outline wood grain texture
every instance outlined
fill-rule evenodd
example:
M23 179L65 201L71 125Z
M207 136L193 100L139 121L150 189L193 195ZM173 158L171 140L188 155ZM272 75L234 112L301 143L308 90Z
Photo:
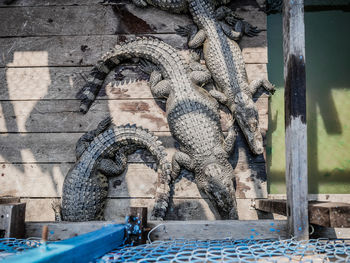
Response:
M285 98L285 131L286 153L286 174L287 196L287 212L290 234L299 240L308 239L308 201L307 156L307 137L306 114L306 96L305 63L305 37L304 14L304 1L300 0L292 1L284 0L283 9L283 42L284 62Z
M84 132L95 129L100 121L111 115L117 125L133 123L153 131L169 131L166 117L164 100L144 99L131 99L129 100L98 100L94 102L87 114L83 115L79 112L80 101L76 100L51 100L29 101L0 101L2 108L0 111L0 132L4 133L9 132ZM262 127L266 130L267 126L267 97L261 97L255 101L259 111L259 116ZM222 112L223 131L227 130L227 120L229 117Z
M192 239L193 234L199 239L222 239L223 236L235 239L241 239L250 238L249 232L259 233L255 238L271 238L286 237L286 220L266 220L234 221L208 221L202 220L200 221L191 221L187 222L171 221L148 221L148 227L153 228L160 224L164 224L164 227L160 226L158 231L156 231L151 236L152 240L169 240L170 238L179 236L178 230L181 229L182 238ZM96 230L112 223L122 223L125 221L91 221L89 222L26 222L27 237L39 237L44 224L48 225L49 229L49 241L61 240L69 238ZM269 231L271 228L271 223L278 231Z
M319 226L339 228L346 227L350 227L350 204L337 202L324 202L312 201L308 203L308 215L310 224L319 225ZM255 200L255 205L256 209L268 212L280 214L287 215L287 200L275 200L261 199L259 200Z
M5 238L24 238L25 232L25 227L24 223L25 219L26 205L25 203L13 203L9 204L0 204L0 230L4 231L4 235L2 237L0 232L0 238L4 237Z
M35 237L41 237L42 227L47 224L49 230L48 241L57 241L75 237L76 236L97 230L105 226L107 226L113 223L121 224L125 223L125 220L116 222L106 221L100 221L78 222L25 222L26 234L26 238Z
M185 25L190 23L190 18L186 15L175 15L169 16L166 12L152 8L148 8L146 13L143 9L138 8L131 4L112 6L104 5L82 6L66 6L68 7L52 6L31 7L23 8L10 8L0 9L0 21L2 25L0 28L0 36L4 37L17 36L39 36L62 35L110 35L119 34L165 33L174 32L175 25ZM7 15L11 12L11 16Z
M339 239L348 239L350 235L350 228L342 228L326 227L314 225L314 233L309 237L312 238L320 238Z
M16 67L14 68L0 68L0 100L59 100L57 99L75 100L78 93L85 83L92 67ZM140 69L135 65L122 65L115 68L107 77L98 98L101 99L153 99L149 86L146 75L140 73ZM261 78L267 78L267 69L266 64L247 64L247 72L249 81Z
M192 23L190 16L187 14L173 14L151 7L145 9L139 8L129 3L123 3L115 5L106 5L56 6L43 6L20 8L0 8L0 21L3 25L0 29L0 36L4 37L17 36L38 36L61 35L96 35L133 34L158 33L167 33L174 32L175 27L179 25L186 25ZM253 25L266 30L266 15L257 8L246 8L237 10L238 15L240 15ZM7 15L11 12L11 16Z
M6 135L0 135L0 163L5 164L5 166L0 166L0 167L5 168L6 164L13 163L20 165L22 163L58 163L75 162L75 144L82 134L83 133L29 133L25 134L11 133ZM263 155L259 155L257 156L250 153L246 146L247 146L245 140L240 133L236 141L234 153L232 155L236 164L240 159L247 164L241 169L246 169L254 163L263 163L264 161ZM172 137L170 132L153 132L163 144L169 157L171 157L178 145ZM130 162L154 162L154 159L150 157L148 153L140 152L129 157Z
M335 202L350 203L350 194L308 194L308 200L311 201L318 201ZM286 199L286 194L269 194L268 197L268 199Z
M210 200L203 198L184 198L174 197L170 203L169 209L167 215L166 220L220 220L220 216L211 205ZM104 215L106 220L117 220L124 221L126 215L128 215L130 210L130 206L139 207L147 207L148 211L148 219L150 218L154 203L154 199L146 198L107 198L107 204ZM21 198L21 202L25 202L27 209L25 221L41 222L54 221L55 219L54 212L51 206L52 202L58 198ZM240 220L248 220L257 219L258 217L256 213L247 212L249 199L238 199L237 200L238 207L243 208L237 211Z
M154 230L151 235L151 239L160 240L169 240L179 238L203 240L208 239L221 239L225 238L244 239L284 238L286 238L286 221L282 220L264 220L236 221L227 220L223 221L217 221L213 222L209 221L205 222L199 221L195 221L183 222L173 221L164 222L163 225ZM273 227L274 231L270 231Z
M4 195L10 195L22 197L50 198L61 196L63 181L73 163L42 163L46 161L43 157L38 164L36 159L33 163L19 163L15 164L7 163L0 164L0 192ZM147 153L143 151L139 151L129 157L129 164L127 170L120 176L114 177L109 180L109 196L121 198L133 197L138 198L153 198L155 194L155 187L157 180L156 165L153 158ZM236 194L237 198L262 198L266 197L266 173L262 155L249 160L245 154L244 147L237 145L238 150L237 155L231 157L230 161L234 168L234 172L236 176ZM199 192L194 181L194 175L184 169L176 182L174 190L174 196L184 198L201 198L202 196ZM176 148L167 149L169 161ZM42 152L43 156L57 156L58 153ZM69 161L74 161L74 153L62 152L62 156L70 154L72 159ZM252 164L247 166L247 161Z
M93 65L107 52L114 46L119 43L135 38L135 35L125 34L120 35L109 35L69 36L29 37L22 37L0 38L0 67L19 67L42 66L89 66ZM243 38L239 44L242 50L243 56L245 63L257 63L267 64L267 40L266 31L262 31L257 37L251 38ZM186 39L175 34L144 34L147 36L152 36L160 39L178 49L187 49Z

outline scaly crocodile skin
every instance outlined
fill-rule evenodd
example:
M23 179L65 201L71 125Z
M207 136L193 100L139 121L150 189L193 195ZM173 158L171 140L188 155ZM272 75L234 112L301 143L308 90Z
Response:
M207 66L215 82L217 90L211 89L210 94L228 107L237 121L246 138L251 150L256 154L261 154L263 151L263 141L259 125L259 120L258 111L253 101L252 97L259 87L263 87L273 93L274 89L273 85L265 79L254 80L250 84L248 81L244 62L241 50L235 40L239 40L245 32L248 36L255 36L259 31L240 19L228 7L221 7L215 10L216 6L221 3L225 4L230 1L200 0L176 0L177 5L184 7L187 5L190 12L196 25L188 28L179 28L177 31L182 35L187 35L189 38L189 47L196 48L203 44L204 57ZM180 10L173 7L172 1L162 0L148 0L142 4L137 0L132 1L137 5L143 7L148 4L172 12L177 12ZM187 10L181 9L182 12ZM233 25L234 29L230 26Z
M172 162L172 177L176 179L182 167L195 172L195 180L199 190L205 193L217 209L223 219L237 219L235 192L233 182L234 176L232 167L228 161L228 154L232 149L235 136L235 132L231 126L228 136L224 139L220 123L219 104L208 92L195 84L202 84L210 78L210 74L205 67L194 61L190 65L186 64L174 48L157 39L143 38L114 48L92 72L92 76L97 77L88 83L83 93L85 96L80 107L84 113L91 104L102 84L103 80L100 76L106 76L110 70L124 59L133 58L143 58L155 64L157 68L149 69L150 75L151 91L155 97L167 97L166 109L167 117L170 130L175 139L179 142L181 151L174 154Z
M167 209L169 198L169 184L171 171L171 167L170 163L166 161L166 154L160 141L156 137L146 130L135 125L116 126L110 123L110 119L106 119L100 123L97 129L84 134L78 142L76 151L77 155L77 161L70 170L65 178L63 186L62 203L61 212L63 221L79 221L102 220L108 191L108 177L119 175L124 171L127 165L127 155L141 148L146 148L149 152L155 156L158 162L158 182L154 208L152 214L154 218L164 218Z

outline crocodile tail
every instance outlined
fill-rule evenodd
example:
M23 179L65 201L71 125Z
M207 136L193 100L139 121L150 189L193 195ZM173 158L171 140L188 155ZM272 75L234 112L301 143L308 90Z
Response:
M109 73L117 64L112 61L106 60L100 60L93 68L90 73L87 82L79 93L78 97L81 101L80 108L80 112L85 114L89 109L92 103L93 103L102 87L103 83L105 79Z
M81 101L80 110L82 113L86 113L97 96L102 86L105 79L111 70L121 63L124 60L134 58L143 58L151 61L164 69L164 65L168 65L168 69L168 70L177 71L179 75L183 74L187 69L187 64L183 58L177 53L176 49L156 38L152 37L143 37L134 39L116 46L109 52L95 65L90 73L87 83L83 87L78 96ZM169 66L170 62L172 66Z
M141 147L145 148L156 158L158 166L157 170L158 174L156 190L155 197L155 202L153 210L151 215L153 219L164 219L168 208L170 195L171 169L171 163L166 159L167 155L161 141L154 134L143 128L135 125L131 125L127 124L129 125L120 126L115 129L116 137L120 137L122 141L127 137L134 138L134 143ZM120 136L117 134L120 133Z
M103 214L108 192L108 186L107 177L97 172L97 168L100 162L103 158L110 157L118 153L118 150L126 146L132 145L141 148L145 148L156 158L158 165L158 180L155 198L155 203L152 216L159 219L164 218L168 207L170 191L170 185L171 164L167 161L165 149L159 139L147 130L137 126L128 124L121 126L112 126L97 136L86 149L76 164L68 173L64 181L62 200L62 212L63 220L68 221L80 221L99 220L103 219Z

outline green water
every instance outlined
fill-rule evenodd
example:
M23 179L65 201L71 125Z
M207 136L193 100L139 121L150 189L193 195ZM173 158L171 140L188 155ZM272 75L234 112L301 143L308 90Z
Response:
M308 152L308 161L309 193L315 194L319 193L340 194L350 193L350 13L339 11L325 11L305 13L306 51L307 97ZM269 123L269 130L267 136L267 159L269 194L286 193L284 176L285 168L284 121L283 57L282 44L282 14L268 15L268 45L269 61L268 68L269 80L276 85L277 90L270 100Z

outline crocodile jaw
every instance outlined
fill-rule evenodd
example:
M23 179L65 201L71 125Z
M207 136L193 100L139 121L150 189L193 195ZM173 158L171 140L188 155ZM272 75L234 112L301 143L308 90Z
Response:
M235 191L233 183L234 176L234 172L229 162L225 158L220 160L215 160L207 164L202 163L202 173L196 173L196 180L199 190L205 193L214 205L219 213L222 219L238 219L237 210L237 206L235 196Z
M255 154L262 154L264 149L263 146L263 140L259 125L259 118L258 111L252 99L244 93L240 93L235 99L235 106L230 108L232 113L233 111L234 116L238 123L246 139L251 150Z

